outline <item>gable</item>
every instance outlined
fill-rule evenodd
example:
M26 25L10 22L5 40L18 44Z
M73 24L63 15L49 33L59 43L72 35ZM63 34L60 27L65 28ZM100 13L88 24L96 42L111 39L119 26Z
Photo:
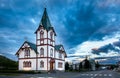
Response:
M67 56L67 55L64 49L63 45L55 45L55 50L58 51L62 51L65 55L66 58Z
M15 55L19 55L20 50L26 48L24 47L28 47L32 49L32 51L33 49L36 54L39 52L37 52L37 48L35 44L27 41L25 41L16 53Z

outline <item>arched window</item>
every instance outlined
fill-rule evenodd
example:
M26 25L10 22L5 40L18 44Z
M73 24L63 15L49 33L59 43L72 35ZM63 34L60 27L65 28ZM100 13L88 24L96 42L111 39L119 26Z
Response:
M43 57L44 55L44 49L42 47L40 50L40 57Z
M23 67L31 67L31 61L24 61L23 63Z
M44 68L44 62L42 61L40 61L40 68Z
M31 62L29 60L28 65L28 67L31 67Z
M44 32L42 30L40 33L40 39L43 39L44 37Z
M26 47L25 50L25 56L30 56L30 52L29 48Z
M51 40L53 40L53 32L50 33Z
M50 57L53 57L53 49L51 49L50 52Z

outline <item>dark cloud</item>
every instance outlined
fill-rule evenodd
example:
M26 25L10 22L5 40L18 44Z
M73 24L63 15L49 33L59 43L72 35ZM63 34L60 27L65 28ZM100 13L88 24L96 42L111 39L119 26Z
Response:
M10 48L15 48L15 46L17 47L24 42L24 37L27 36L29 41L34 41L35 44L35 37L34 33L38 26L40 22L43 11L45 5L47 8L48 14L50 18L51 22L55 29L58 36L57 37L61 39L67 49L78 45L85 41L90 40L102 40L104 36L109 36L114 33L117 32L119 32L120 21L120 17L119 12L120 14L119 7L120 9L119 3L120 5L119 1L115 2L116 1L104 0L49 0L44 1L40 0L28 0L30 1L22 0L0 0L0 39L1 37L0 45L0 49L4 48L5 49L9 47ZM103 50L107 52L108 47L107 49L104 45L100 50ZM113 45L106 45L106 46L111 48L114 49L112 46ZM7 45L12 45L10 46Z
M108 44L106 45L105 45L99 48L96 48L92 49L92 53L97 54L99 55L102 51L102 53L107 53L111 51L118 52L120 52L120 49L116 48L117 44L115 45L116 44L112 45L114 44ZM116 43L116 42L115 41L115 43Z
M115 42L114 41L113 45L119 47L120 49L120 40Z

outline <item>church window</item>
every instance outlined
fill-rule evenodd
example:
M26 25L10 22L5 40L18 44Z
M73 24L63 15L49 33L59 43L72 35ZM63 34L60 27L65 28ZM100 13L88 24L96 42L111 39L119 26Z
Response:
M50 33L51 40L53 40L53 32Z
M53 49L51 49L50 52L50 56L53 57Z
M25 56L28 56L26 57L30 56L30 52L29 48L25 48Z
M31 67L31 61L24 61L23 63L23 67Z
M44 32L42 30L40 33L40 39L43 39L44 37Z
M40 57L43 57L44 55L44 49L42 47L40 50Z
M44 62L42 61L40 61L40 67L43 68L44 68Z
M27 66L25 64L25 60L23 63L23 67Z
M63 64L62 62L58 62L58 68L62 68Z
M59 58L62 58L62 54L60 52L59 54Z

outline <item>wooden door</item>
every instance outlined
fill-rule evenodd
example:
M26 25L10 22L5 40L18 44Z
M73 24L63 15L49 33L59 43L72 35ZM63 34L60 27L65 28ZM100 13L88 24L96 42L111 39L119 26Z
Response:
M53 70L53 62L50 62L50 70Z

